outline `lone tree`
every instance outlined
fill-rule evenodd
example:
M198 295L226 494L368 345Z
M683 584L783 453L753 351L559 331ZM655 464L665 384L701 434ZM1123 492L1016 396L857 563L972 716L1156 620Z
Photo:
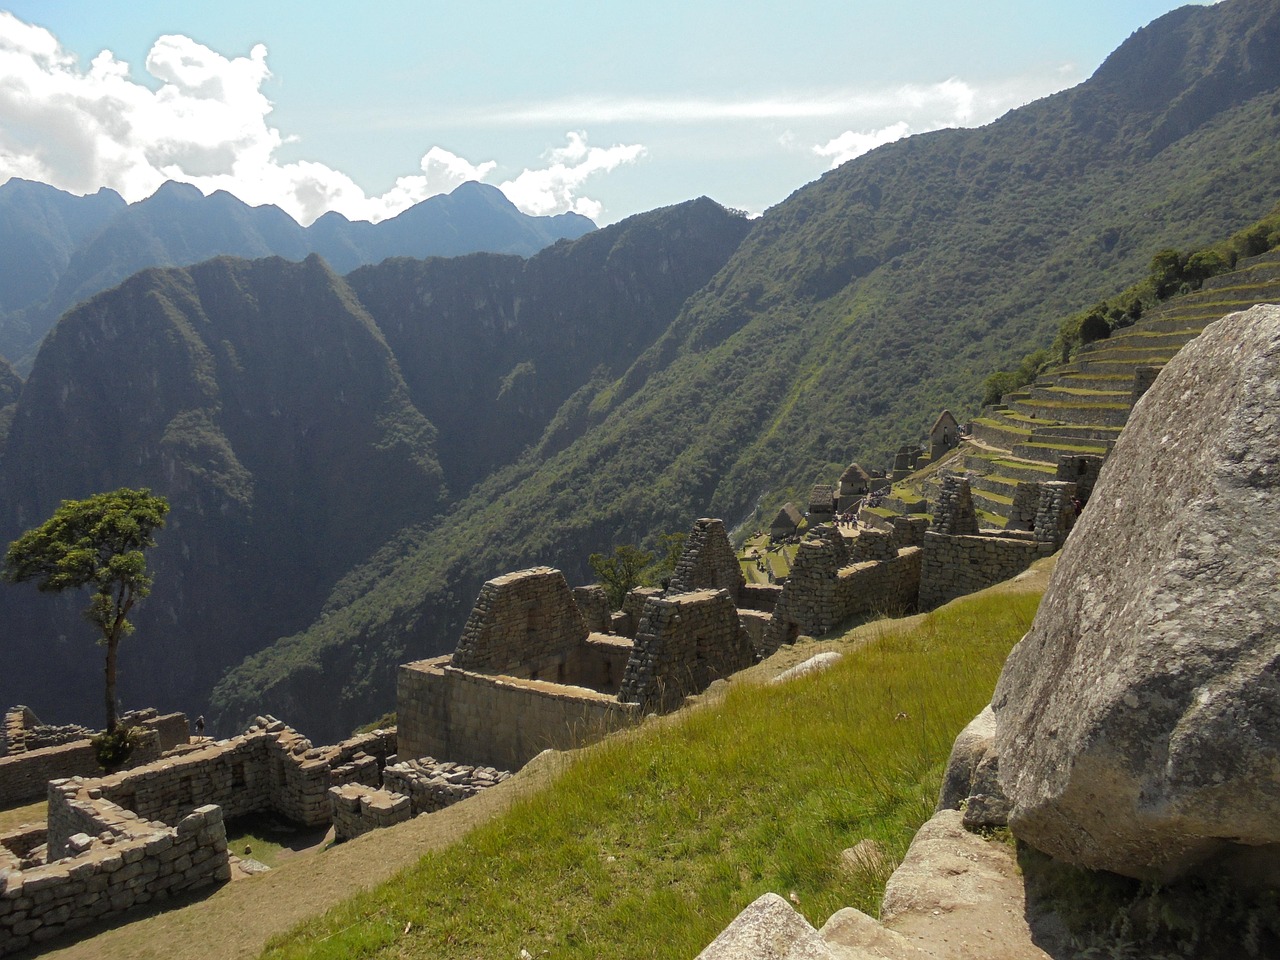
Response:
M147 572L143 550L154 545L153 532L163 527L169 504L164 497L152 496L150 490L122 488L113 492L97 494L83 500L64 500L51 518L11 543L5 555L3 578L14 583L35 580L39 590L53 592L88 587L92 595L84 616L100 629L106 650L105 679L106 732L109 738L116 735L116 663L119 641L134 629L126 618L134 604L148 595L152 581Z

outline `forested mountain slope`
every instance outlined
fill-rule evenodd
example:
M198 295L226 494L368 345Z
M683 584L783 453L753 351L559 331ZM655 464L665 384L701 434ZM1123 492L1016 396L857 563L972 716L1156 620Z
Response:
M318 736L336 735L343 720L390 707L394 664L450 649L481 581L535 561L554 563L582 582L589 552L687 527L698 515L749 521L762 497L778 497L850 462L882 464L894 446L920 435L944 405L960 413L977 402L982 377L1051 339L1058 317L1121 289L1143 274L1156 250L1218 240L1269 210L1280 192L1280 6L1274 0L1230 0L1214 6L1181 8L1134 35L1084 85L1019 109L982 129L941 131L885 146L832 172L766 213L721 272L688 302L670 328L620 379L584 388L566 403L540 446L479 485L436 529L390 546L338 585L321 620L227 675L214 697L228 722L257 709L281 710ZM341 698L324 705L328 722L307 705L298 676L330 677ZM559 439L561 424L583 434L566 447Z
M42 337L65 310L149 266L185 266L223 255L256 258L279 256L296 261L318 252L340 273L393 256L452 256L479 251L531 255L560 239L573 239L595 229L591 220L576 214L536 217L521 213L495 186L465 183L449 194L432 197L381 223L353 222L333 212L304 228L275 205L252 207L223 190L206 196L193 185L168 182L144 201L128 204L110 190L79 198L48 186L15 179L0 185L0 335L0 354L25 370Z
M210 689L228 667L315 619L339 578L403 530L427 529L453 501L445 484L485 471L467 463L473 447L466 436L437 433L425 410L461 423L461 410L504 431L488 461L508 461L539 436L563 399L589 380L615 378L667 328L681 304L722 266L750 227L746 220L702 199L632 218L530 258L481 254L449 260L389 261L354 278L370 296L368 305L316 255L304 261L219 259L191 267L147 270L68 313L46 340L19 398L0 460L0 533L6 540L48 516L61 500L129 484L168 495L174 507L156 548L154 593L137 611L138 630L121 662L124 700L202 712ZM101 667L79 615L85 596L55 597L8 585L0 593L7 665L0 677L0 701L39 704L43 715L95 721ZM330 676L311 674L306 707L326 714ZM434 380L456 362L464 375L457 383Z

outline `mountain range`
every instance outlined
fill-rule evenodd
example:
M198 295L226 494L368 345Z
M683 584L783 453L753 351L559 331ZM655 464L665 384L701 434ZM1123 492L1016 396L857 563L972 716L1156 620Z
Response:
M451 650L482 581L512 569L547 562L585 583L588 554L686 529L697 516L722 516L731 526L758 525L768 510L856 460L874 468L925 431L941 409L973 413L988 373L1051 341L1060 318L1115 293L1144 275L1157 251L1214 242L1260 217L1280 199L1280 12L1275 0L1230 0L1176 10L1134 34L1083 85L1015 110L983 128L939 131L890 144L835 169L751 222L704 199L642 215L524 258L479 253L447 260L394 259L346 272L320 260L219 260L184 269L148 270L70 310L45 341L17 398L0 461L0 534L11 536L48 515L60 499L128 483L169 494L175 509L155 551L156 585L123 658L131 701L208 712L220 733L263 711L328 741L391 707L396 663ZM3 594L10 670L0 679L0 698L60 719L96 702L98 667L75 611L82 598L52 598L10 587Z
M540 217L523 214L495 187L474 182L461 185L451 193L429 198L380 223L354 222L332 211L305 228L274 205L252 207L223 190L206 196L195 186L168 181L149 198L130 205L109 188L81 198L47 185L15 178L0 186L0 354L22 370L27 370L40 341L60 315L77 303L147 267L191 265L223 254L255 259L274 255L295 261L317 252L340 274L393 256L450 257L481 251L529 256L560 239L574 239L596 227L588 218L572 213Z

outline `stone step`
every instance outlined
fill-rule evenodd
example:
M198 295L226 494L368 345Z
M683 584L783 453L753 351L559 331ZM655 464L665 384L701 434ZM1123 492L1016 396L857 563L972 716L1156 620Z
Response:
M1016 460L1011 457L1002 457L994 458L969 455L964 458L964 469L976 475L985 475L996 473L1003 477L1020 481L1041 482L1056 479L1056 472L1054 468L1038 462Z
M1129 416L1130 406L1127 402L1121 403L1109 402L1103 403L1067 402L1040 400L1018 402L1013 408L1022 411L1032 418L1043 421L1048 421L1052 424L1063 423L1104 426L1123 426Z
M1128 403L1132 393L1132 378L1129 384L1122 390L1111 389L1105 390L1059 386L1060 385L1041 385L1039 381L1031 386L1029 393L1031 401L1060 401L1089 404L1098 403Z
M987 418L978 418L971 423L971 432L974 437L984 443L996 448L1010 452L1015 444L1026 441L1030 435L1030 430L1015 430Z
M1048 426L1032 431L1030 441L1075 444L1094 442L1114 442L1123 428L1114 426L1078 425L1059 424L1054 426Z
M1012 452L1015 456L1022 459L1056 465L1063 454L1080 454L1105 455L1108 449L1105 445L1073 443L1069 444L1033 441L1017 445Z

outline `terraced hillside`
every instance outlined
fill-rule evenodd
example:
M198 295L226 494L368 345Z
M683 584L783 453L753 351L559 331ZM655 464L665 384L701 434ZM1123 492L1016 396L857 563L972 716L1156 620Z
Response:
M1105 339L1082 346L1072 361L1042 374L1033 384L1008 394L973 422L971 439L949 466L969 473L976 507L989 526L1006 526L1018 482L1054 479L1060 457L1081 454L1106 455L1127 420L1134 403L1162 366L1215 319L1260 303L1280 302L1280 249L1258 257L1241 261L1238 270L1206 280L1201 289L1166 302L1141 321ZM929 479L919 487L928 496L936 481Z

